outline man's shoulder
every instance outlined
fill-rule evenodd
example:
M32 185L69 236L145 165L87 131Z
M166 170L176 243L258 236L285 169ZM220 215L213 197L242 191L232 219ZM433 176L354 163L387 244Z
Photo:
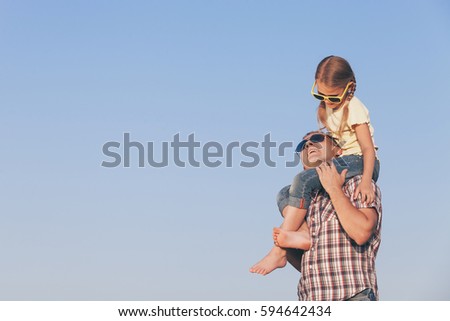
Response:
M357 175L353 177L352 177L345 182L343 186L345 188L349 190L354 190L360 184L362 179L362 175ZM378 185L372 180L372 185L375 190L379 189Z
M358 175L351 178L344 184L343 189L344 193L351 201L353 205L357 208L375 207L380 213L381 209L381 191L377 184L372 180L372 186L375 196L374 201L369 204L363 203L360 198L354 199L354 193L357 187L361 183L362 175Z
M352 199L357 186L361 183L362 175L357 175L352 177L345 182L342 188L346 196L351 200L353 205L358 208L361 207L365 207L357 201ZM317 192L316 198L312 202L331 202L331 201L327 193L323 190ZM375 202L381 202L381 192L377 184L372 180L372 185L376 197Z
M343 186L349 188L354 188L360 183L362 179L362 175L357 175L353 177L352 177L345 182Z

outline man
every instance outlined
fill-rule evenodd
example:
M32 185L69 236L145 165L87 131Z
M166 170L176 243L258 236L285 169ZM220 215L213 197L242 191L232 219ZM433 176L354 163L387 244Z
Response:
M375 261L381 238L380 234L382 217L381 196L379 188L372 181L372 187L375 193L375 200L369 204L364 203L353 194L361 180L361 176L356 176L345 182L346 168L339 175L335 165L331 160L336 154L337 147L330 136L325 136L323 142L312 142L308 140L314 133L305 135L306 142L302 151L302 159L306 167L317 165L316 169L324 190L318 192L308 210L306 221L309 228L303 225L298 231L286 231L275 227L273 236L276 245L282 248L295 248L305 250L302 257L294 250L287 250L287 260L302 273L298 288L298 295L300 300L378 300L378 292ZM285 188L280 191L278 198L280 210L282 212L289 188Z

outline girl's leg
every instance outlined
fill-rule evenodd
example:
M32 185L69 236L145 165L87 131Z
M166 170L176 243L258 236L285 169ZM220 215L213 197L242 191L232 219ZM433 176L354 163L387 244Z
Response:
M288 231L281 228L274 228L273 233L274 245L267 255L260 261L250 268L250 272L259 274L266 275L278 268L283 268L287 262L287 248L291 248L307 250L310 248L311 241L310 240L309 229L305 221L297 231ZM291 206L286 206L285 210L287 211Z
M343 169L347 169L348 171L346 175L346 181L351 178L358 175L362 175L363 171L363 157L358 155L347 155L332 159L335 165L338 172L341 173ZM376 182L378 179L380 167L380 163L377 158L375 161L372 179Z
M282 268L286 265L287 261L286 254L286 250L282 248L274 245L267 255L261 260L250 268L250 272L259 274L266 275L278 268Z
M362 156L356 155L345 155L347 156L343 156L333 159L333 161L335 165L338 172L341 173L343 169L348 169L346 176L346 181L351 178L358 175L362 175L363 171L363 160Z
M265 257L250 268L250 272L265 275L269 273L278 268L281 268L285 266L287 261L286 254L286 250L278 246L274 246ZM277 204L279 208L281 214L283 214L283 209L287 206L289 197L289 185L281 189L277 196Z
M280 228L274 228L273 235L274 240L276 245L280 247L287 248L291 248L305 250L309 250L311 245L311 241L309 232L309 228L306 222L304 222L297 231L287 231Z
M279 208L282 213L284 220L280 227L282 229L288 231L297 231L304 220L306 213L306 209L302 209L287 205L289 203L290 197L287 187L284 187L279 193L277 197L277 201ZM250 272L265 275L278 268L283 268L286 264L286 250L281 247L274 245L267 255L260 261L250 268Z
M280 213L284 218L283 214L283 211L285 207L289 204L289 194L290 186L292 185L287 185L281 189L277 195L276 199L277 205Z
M313 194L322 189L322 186L318 175L316 169L312 169L304 170L295 176L289 190L289 195L288 204L292 207L300 209L304 209L306 215L306 210L309 206L314 195ZM286 220L286 214L285 217Z
M294 177L293 182L289 189L289 197L287 201L287 206L282 209L284 220L280 228L285 231L298 231L304 220L308 208L315 193L322 188L319 177L315 169L309 169L299 173Z
M289 231L283 230L279 228L274 228L273 237L276 245L281 247L288 248L294 248L299 249L308 250L310 246L310 242L309 229L305 220L297 231ZM277 196L277 204L280 211L283 217L290 214L288 213L291 211L289 203L289 194L290 184L281 189Z

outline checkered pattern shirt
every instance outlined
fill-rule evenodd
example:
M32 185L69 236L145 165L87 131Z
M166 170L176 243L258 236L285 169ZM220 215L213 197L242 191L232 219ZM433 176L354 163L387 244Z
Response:
M345 300L370 287L378 300L378 291L375 264L375 260L381 239L380 235L382 218L381 193L378 187L372 182L375 193L375 200L370 204L365 205L359 200L353 201L353 194L362 177L356 176L345 183L342 190L356 208L374 208L378 214L378 221L372 237L364 245L360 246L349 237L340 224L337 215L327 194L323 192L316 195L308 210L306 220L310 228L311 244L310 250L305 252L302 259L301 268L302 273L298 287L299 300L320 301Z

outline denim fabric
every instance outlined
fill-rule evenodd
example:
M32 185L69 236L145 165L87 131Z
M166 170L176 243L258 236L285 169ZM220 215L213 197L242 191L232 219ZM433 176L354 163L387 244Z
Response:
M276 200L277 200L277 204L280 212L282 214L283 209L288 205L289 201L289 190L291 185L288 185L284 187L278 192Z
M372 289L366 289L358 293L352 297L346 300L347 301L376 301L376 298L374 293Z
M280 212L288 205L298 208L308 209L312 198L315 193L322 188L316 169L308 169L297 174L294 178L293 182L290 186L287 200L285 199L286 195L285 187L281 190L277 196L277 201ZM341 173L344 169L348 169L346 176L346 181L354 176L361 175L363 171L363 157L358 155L348 155L333 159L337 172ZM378 159L376 159L372 179L376 182L379 176L380 164Z

